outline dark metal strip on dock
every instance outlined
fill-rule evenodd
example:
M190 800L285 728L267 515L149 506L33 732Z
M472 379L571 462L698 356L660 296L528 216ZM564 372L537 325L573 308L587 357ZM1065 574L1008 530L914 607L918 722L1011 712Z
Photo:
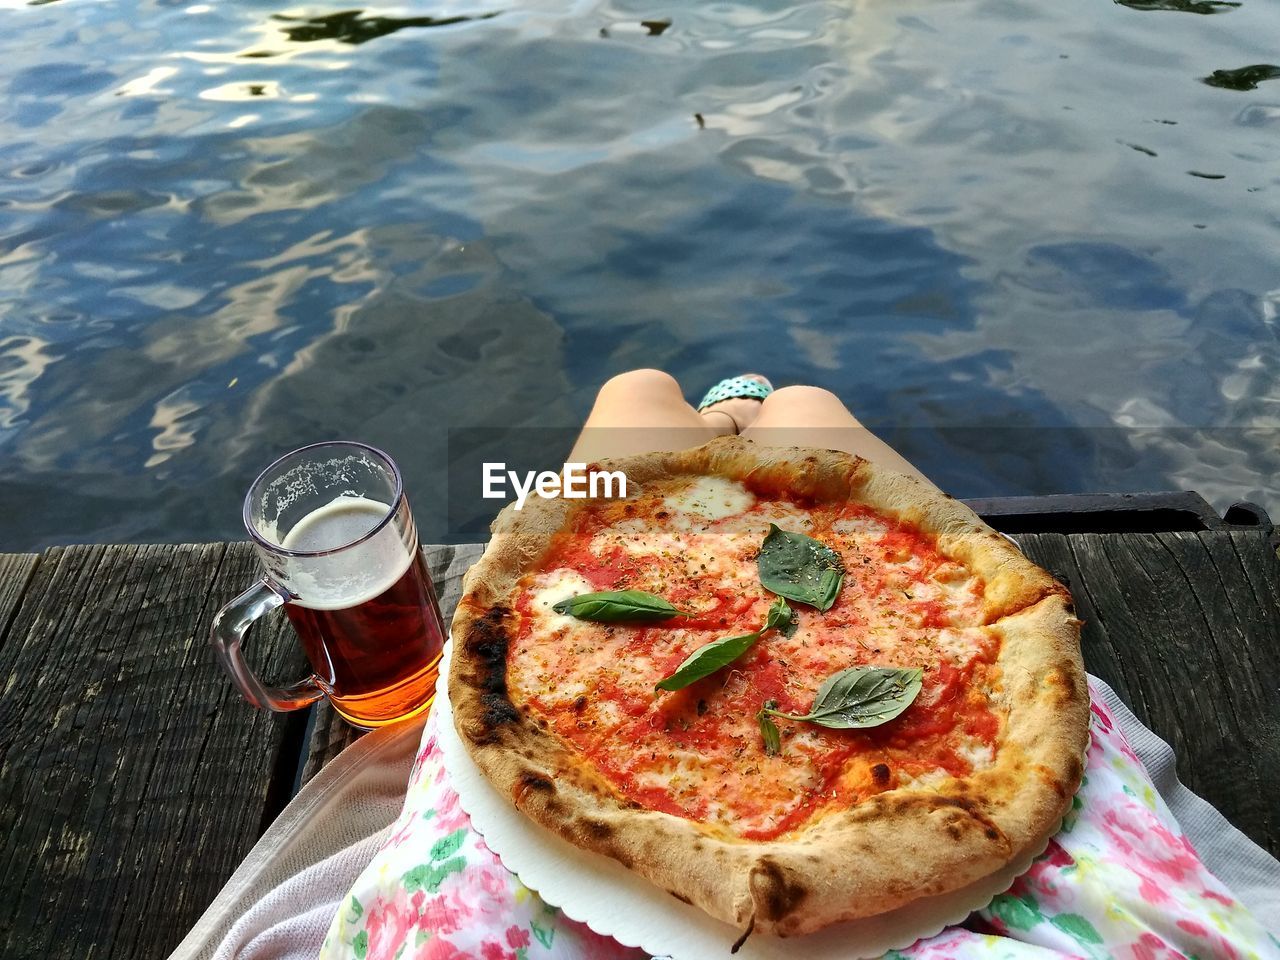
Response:
M1244 527L1272 527L1267 512L1256 504L1245 501L1234 503L1221 515L1198 493L1186 491L1151 493L1072 494L971 499L963 501L994 528L1005 533L1118 533L1195 532L1205 530L1226 530Z

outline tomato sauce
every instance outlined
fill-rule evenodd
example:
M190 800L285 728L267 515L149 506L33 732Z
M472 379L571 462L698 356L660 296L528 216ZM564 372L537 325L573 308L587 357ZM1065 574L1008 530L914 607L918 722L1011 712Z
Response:
M971 760L956 750L961 743L995 744L1002 720L983 692L994 682L1000 639L994 631L980 632L967 662L959 663L939 652L937 632L950 628L980 630L981 586L975 583L964 606L944 603L930 578L948 561L922 532L855 505L813 509L806 533L839 550L847 572L837 603L825 614L796 603L801 629L792 642L770 631L734 664L677 692L657 692L653 685L705 642L758 630L771 597L755 582L754 553L748 550L738 560L752 576L729 586L685 572L684 556L633 556L611 538L592 539L618 521L644 514L614 505L581 515L574 530L556 535L540 568L568 568L581 574L596 590L628 589L661 569L662 597L694 615L651 624L599 625L598 643L608 645L604 668L576 679L590 690L567 707L552 688L526 698L527 706L600 770L623 795L649 808L688 818L731 823L740 837L767 839L794 829L818 809L832 804L847 807L910 778L939 771L962 777L972 771ZM855 665L920 666L924 671L921 694L901 716L874 729L843 731L778 719L784 745L780 757L765 757L755 716L767 699L789 714L809 711L819 681L834 672ZM528 589L518 600L519 625L510 655L534 639ZM838 533L840 520L853 521L861 539ZM779 494L748 481L757 497ZM807 508L803 502L786 498L787 506ZM870 775L881 764L891 773ZM758 500L752 511L769 508ZM560 665L573 674L573 662Z

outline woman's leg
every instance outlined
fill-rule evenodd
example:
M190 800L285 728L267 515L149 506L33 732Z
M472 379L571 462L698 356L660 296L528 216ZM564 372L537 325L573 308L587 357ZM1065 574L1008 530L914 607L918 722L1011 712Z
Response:
M593 407L573 448L568 462L591 462L602 459L658 451L678 450L700 445L717 436L736 433L734 418L726 413L709 410L702 415L686 401L676 380L665 372L653 369L640 369L615 376L600 388Z
M590 462L610 457L685 449L704 443L715 437L738 432L737 425L747 423L740 435L762 444L784 446L812 446L848 452L929 482L915 467L861 424L832 392L812 386L791 386L777 390L763 401L732 399L700 413L685 400L677 380L660 370L642 369L617 375L603 385L570 455L569 462Z
M808 446L845 451L896 471L930 482L925 476L904 458L860 423L834 394L824 389L811 386L791 386L779 389L765 399L758 416L741 434L745 438L767 445L790 446Z

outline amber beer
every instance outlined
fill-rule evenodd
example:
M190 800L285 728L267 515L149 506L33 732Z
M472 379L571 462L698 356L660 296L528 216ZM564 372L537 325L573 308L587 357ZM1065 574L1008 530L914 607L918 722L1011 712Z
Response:
M309 659L334 708L351 722L368 727L404 718L425 709L432 701L444 639L438 604L424 560L418 550L407 551L399 541L386 541L379 549L363 551L357 560L365 573L351 595L300 597L284 607ZM337 549L367 534L390 510L389 505L369 499L340 496L298 521L280 545L290 551L316 551Z
M417 534L398 468L385 453L363 444L338 440L300 448L271 464L253 483L244 501L244 522L265 572L261 580L222 608L214 621L210 642L244 698L255 706L282 711L298 709L327 696L340 715L360 727L375 727L421 714L431 706L445 637L435 593L419 549ZM242 653L253 621L282 606L294 626L314 673L285 688L268 686L259 679Z

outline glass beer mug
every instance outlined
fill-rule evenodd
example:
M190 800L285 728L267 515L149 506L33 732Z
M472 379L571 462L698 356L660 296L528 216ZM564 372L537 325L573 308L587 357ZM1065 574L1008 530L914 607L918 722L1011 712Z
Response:
M445 635L432 582L424 562L398 468L384 452L353 442L326 442L303 447L272 463L253 483L244 501L244 522L266 572L264 578L222 608L214 621L210 640L240 692L254 706L282 711L301 708L326 695L336 710L357 727L372 728L417 715L431 705ZM252 621L283 605L315 673L285 688L265 687L246 662L241 650Z

